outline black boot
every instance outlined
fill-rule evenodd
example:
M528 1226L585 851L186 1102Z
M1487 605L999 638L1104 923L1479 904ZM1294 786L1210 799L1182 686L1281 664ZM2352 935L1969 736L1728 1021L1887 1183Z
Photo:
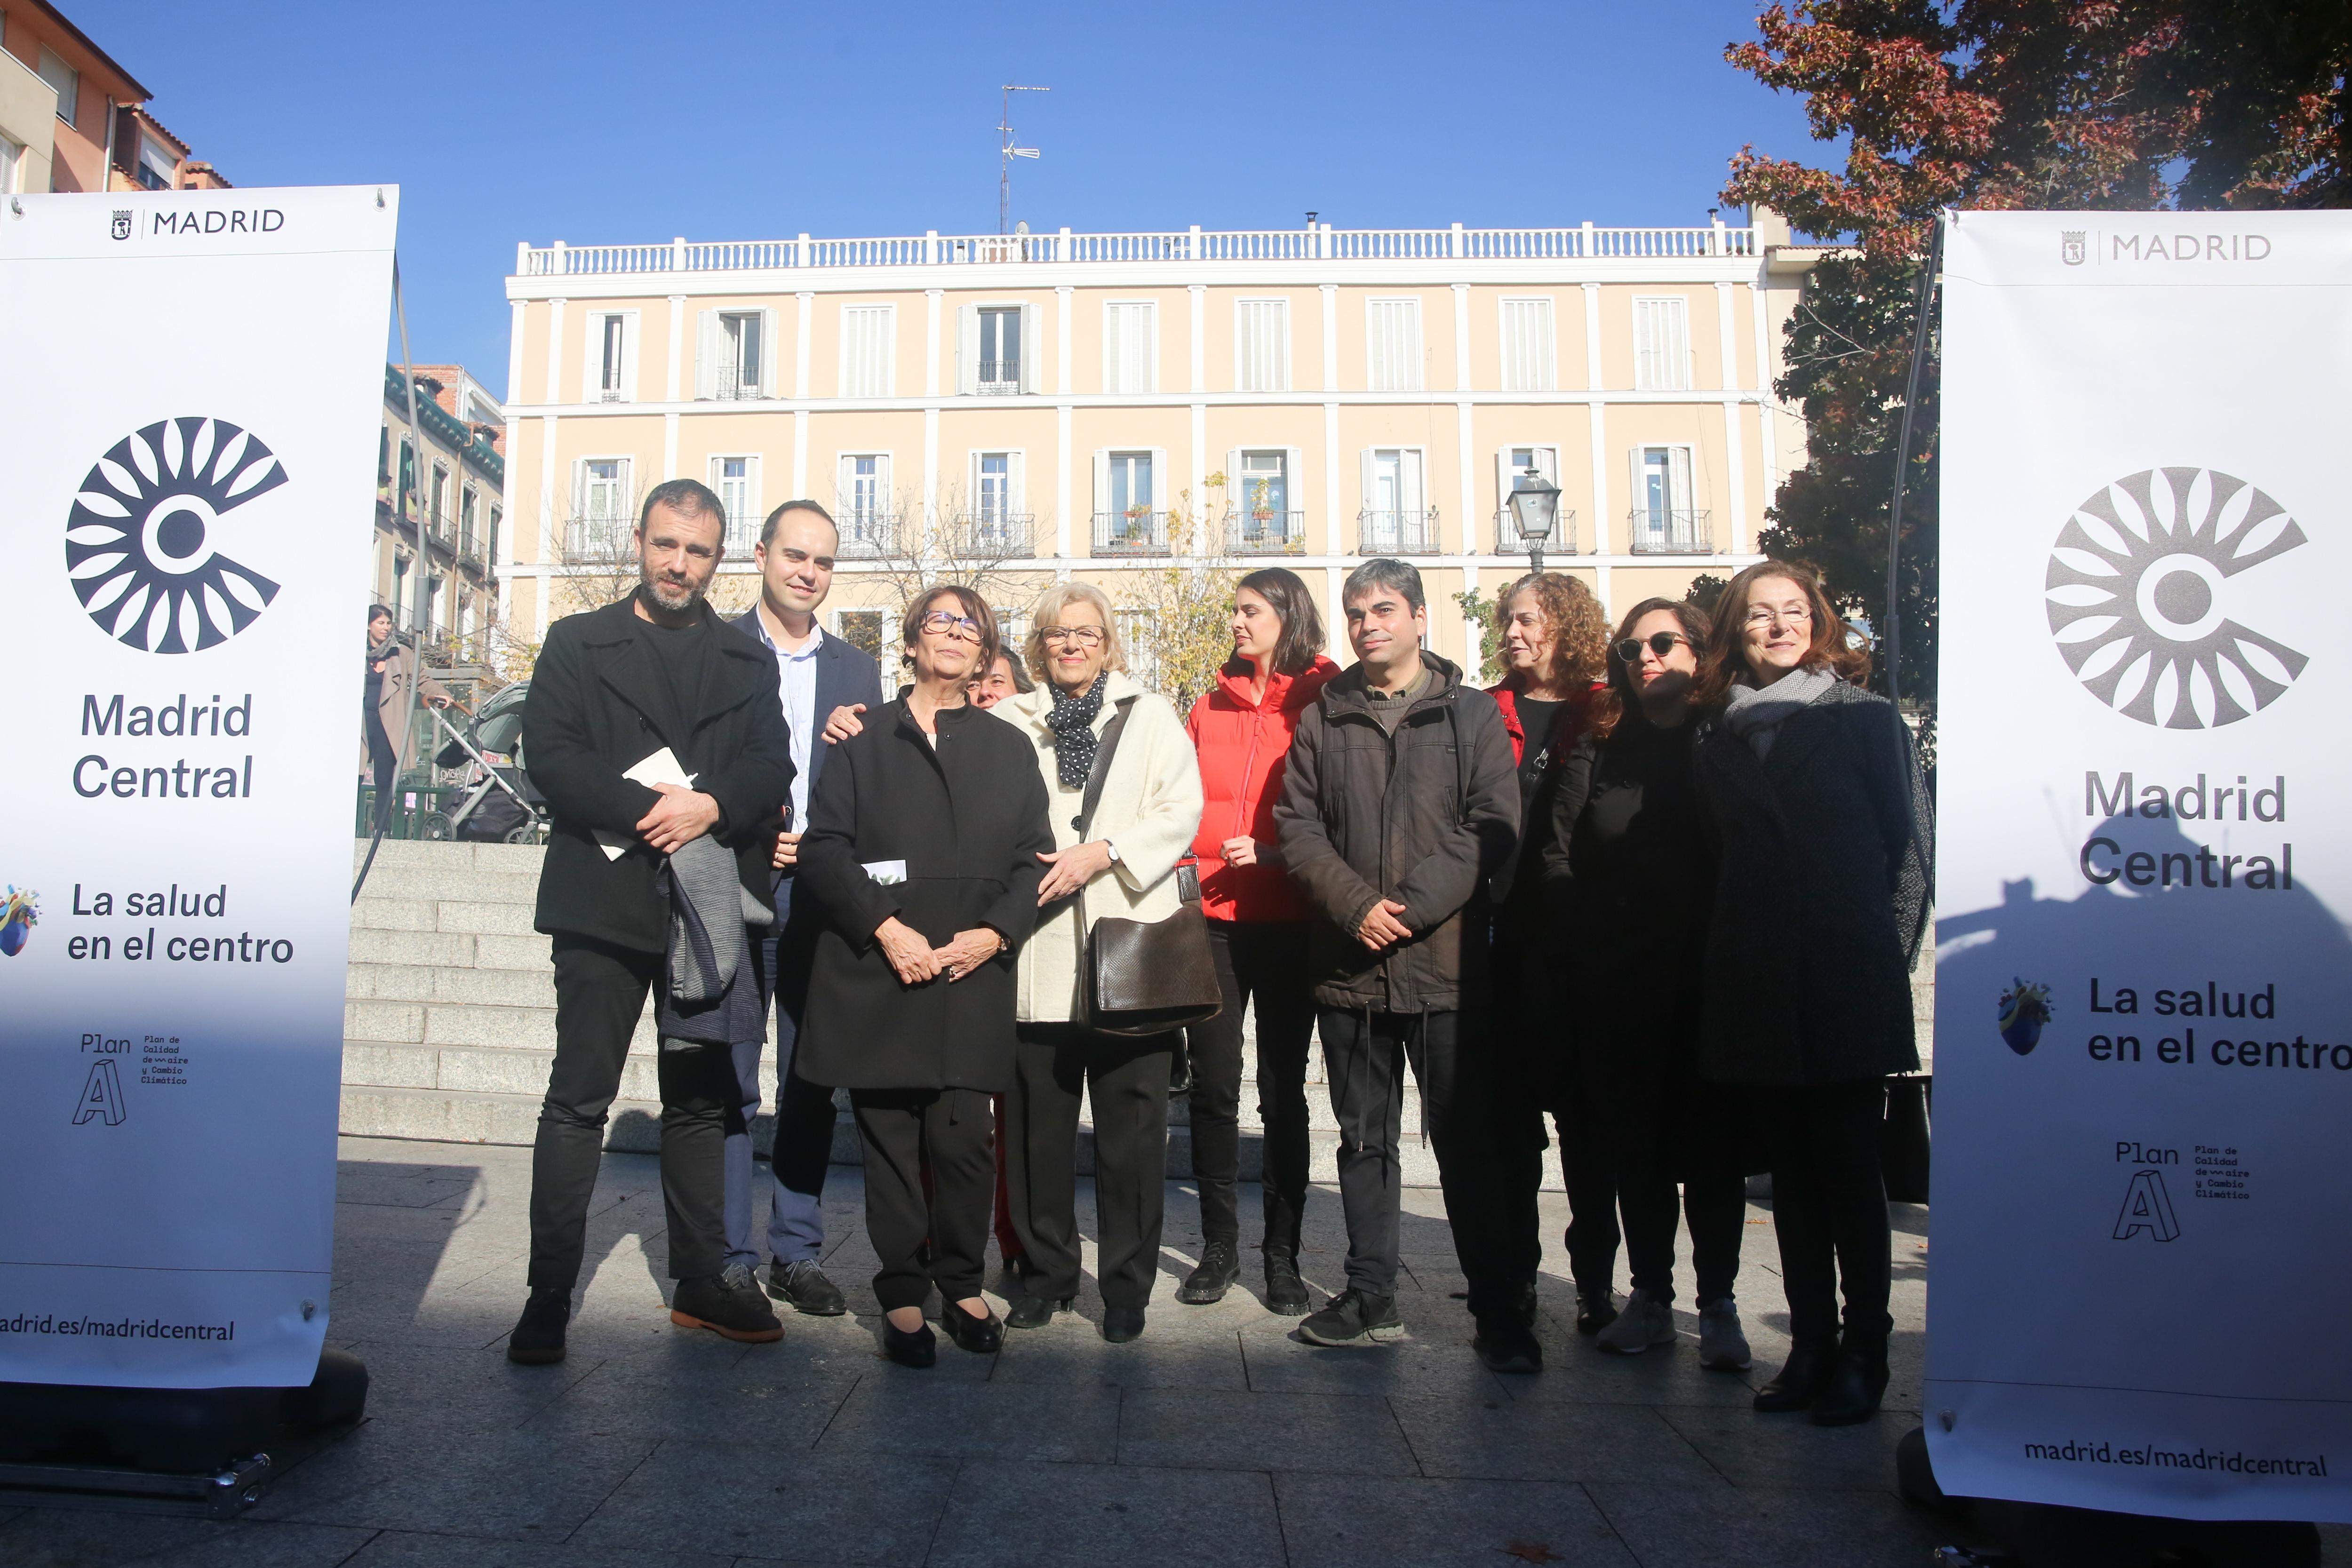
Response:
M1287 1317L1305 1316L1311 1304L1311 1299L1300 1275L1295 1249L1277 1248L1269 1244L1265 1249L1265 1305L1270 1312Z
M1238 1279L1241 1271L1235 1242L1213 1239L1205 1243L1199 1263L1177 1289L1177 1301L1186 1304L1212 1304L1222 1300Z
M523 1364L549 1364L562 1362L566 1353L565 1336L570 1309L570 1290L554 1287L534 1288L518 1323L511 1332L506 1355L512 1362Z
M1796 1341L1780 1372L1756 1393L1752 1406L1759 1412L1780 1413L1808 1409L1820 1397L1837 1364L1839 1346L1834 1337L1824 1341Z
M1863 1423L1876 1413L1889 1379L1886 1339L1850 1333L1845 1335L1821 1393L1811 1407L1811 1419L1816 1425L1839 1426Z

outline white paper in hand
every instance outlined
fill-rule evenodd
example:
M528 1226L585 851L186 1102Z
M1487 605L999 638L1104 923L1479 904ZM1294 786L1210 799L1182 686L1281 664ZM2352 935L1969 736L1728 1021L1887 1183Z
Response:
M671 749L665 746L625 770L623 777L648 787L666 784L692 788L693 776L686 775ZM616 860L634 843L639 841L635 834L621 834L597 830L594 836L608 860Z

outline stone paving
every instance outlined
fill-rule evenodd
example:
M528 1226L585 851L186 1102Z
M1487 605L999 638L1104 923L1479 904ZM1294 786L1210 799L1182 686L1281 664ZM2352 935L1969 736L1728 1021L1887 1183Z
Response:
M503 1338L524 1297L528 1150L348 1138L343 1145L331 1340L361 1354L373 1376L367 1422L286 1477L252 1517L232 1524L40 1509L0 1511L0 1563L18 1565L153 1563L227 1568L730 1565L1196 1563L1240 1568L1449 1563L1921 1565L1951 1531L1895 1496L1891 1450L1917 1418L1927 1210L1896 1208L1895 1382L1879 1421L1837 1431L1752 1413L1747 1401L1787 1345L1769 1206L1750 1205L1739 1292L1758 1364L1747 1376L1701 1373L1688 1314L1683 1344L1633 1359L1604 1358L1574 1335L1567 1281L1549 1271L1542 1281L1547 1370L1536 1378L1497 1378L1475 1362L1437 1192L1408 1188L1400 1307L1412 1336L1392 1347L1331 1352L1305 1345L1244 1287L1210 1309L1171 1299L1199 1245L1192 1194L1171 1181L1161 1281L1143 1340L1115 1347L1099 1339L1100 1300L982 1358L942 1343L937 1369L916 1373L882 1361L856 1170L835 1168L827 1192L828 1269L851 1296L853 1316L786 1319L782 1343L746 1347L667 1323L656 1164L649 1155L608 1155L593 1211L589 1270L564 1364L524 1369L504 1361ZM1310 1197L1306 1273L1335 1289L1344 1246L1335 1194ZM1556 1245L1565 1207L1548 1194L1545 1228Z

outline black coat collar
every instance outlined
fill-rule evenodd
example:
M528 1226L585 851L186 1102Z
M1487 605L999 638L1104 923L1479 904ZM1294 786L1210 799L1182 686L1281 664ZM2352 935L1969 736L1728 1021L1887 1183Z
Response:
M719 657L705 663L701 687L682 727L670 708L646 636L656 628L635 614L634 595L589 613L583 645L606 651L597 663L600 678L646 721L680 758L695 731L762 687L759 676L762 663L772 668L772 654L717 613L706 599L699 607L700 621ZM772 691L772 674L764 684Z

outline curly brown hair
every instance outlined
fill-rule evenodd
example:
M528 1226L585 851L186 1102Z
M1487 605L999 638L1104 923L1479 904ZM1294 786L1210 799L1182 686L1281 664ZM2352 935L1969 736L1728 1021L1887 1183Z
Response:
M1551 667L1550 684L1579 689L1603 679L1610 632L1604 613L1592 591L1582 581L1559 573L1528 573L1509 585L1499 597L1494 612L1497 634L1507 627L1511 601L1522 591L1534 594L1549 642L1545 654Z
M1830 601L1817 572L1803 565L1767 559L1740 570L1722 590L1713 608L1713 625L1700 657L1700 672L1692 695L1695 706L1721 706L1731 685L1748 672L1745 651L1745 623L1755 582L1776 576L1792 581L1807 598L1811 622L1811 642L1801 668L1825 668L1836 678L1859 685L1866 683L1873 661L1867 648Z

